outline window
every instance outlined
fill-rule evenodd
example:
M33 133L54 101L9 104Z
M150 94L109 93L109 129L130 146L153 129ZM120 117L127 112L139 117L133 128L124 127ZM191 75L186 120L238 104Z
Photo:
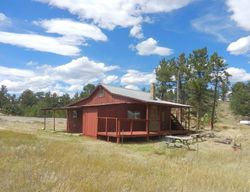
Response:
M72 113L72 116L75 120L77 117L77 111L75 109Z
M127 115L128 119L140 119L141 117L141 113L137 111L132 111L128 110Z
M103 97L104 96L104 92L103 88L100 88L98 93L98 97Z

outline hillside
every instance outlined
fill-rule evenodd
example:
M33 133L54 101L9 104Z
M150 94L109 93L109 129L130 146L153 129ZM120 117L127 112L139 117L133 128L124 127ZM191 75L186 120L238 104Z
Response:
M61 131L65 125L65 119L57 119L57 126L60 128L55 133L51 131L52 121L48 125L50 130L40 130L43 126L43 119L35 118L29 118L0 116L0 191L19 191L23 192L34 191L134 191L182 191L186 192L217 191L237 191L246 192L250 191L250 169L249 165L250 153L250 127L239 126L237 119L231 114L227 103L220 103L218 116L220 121L216 124L216 135L235 138L237 137L237 142L242 143L242 150L234 151L231 145L216 143L212 139L192 145L190 150L183 148L167 148L165 143L161 141L152 141L148 143L143 142L122 144L108 143L104 141L96 140L86 137L67 134Z

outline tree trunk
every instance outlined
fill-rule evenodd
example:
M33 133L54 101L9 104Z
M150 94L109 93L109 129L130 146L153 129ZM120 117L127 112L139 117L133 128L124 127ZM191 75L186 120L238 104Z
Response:
M218 82L216 81L214 90L213 103L212 107L211 122L211 130L215 129L214 128L215 113L216 102L217 100L217 92Z
M200 128L200 113L198 109L197 114L197 123L196 130L199 130Z
M176 82L177 80L176 84L177 82L177 103L181 102L180 101L180 71L178 68L177 77Z

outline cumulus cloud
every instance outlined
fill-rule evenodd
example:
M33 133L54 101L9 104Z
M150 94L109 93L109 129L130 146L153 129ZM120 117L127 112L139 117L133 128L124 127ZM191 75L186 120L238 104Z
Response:
M135 70L128 70L126 74L124 74L121 78L121 84L126 86L124 87L137 90L140 88L137 86L141 85L139 86L149 85L151 83L156 81L155 73L154 72L150 73L143 72Z
M192 19L191 23L193 27L197 30L211 35L215 37L219 42L228 43L230 38L235 32L236 29L235 28L233 23L225 16L217 16L209 14L193 20Z
M173 54L173 50L169 48L165 47L158 46L158 42L154 39L152 38L148 38L148 39L139 43L134 47L137 51L137 54L146 56L149 55L154 55L167 56Z
M76 91L80 91L85 84L89 83L93 83L104 79L109 80L114 80L115 77L111 77L107 76L107 73L114 70L119 67L112 65L107 65L103 63L94 61L86 57L80 57L82 58L75 59L68 63L54 67L50 65L44 65L36 67L34 70L30 70L11 68L0 66L0 85L6 85L9 90L16 93L20 92L26 89L30 89L34 91L50 91L60 93L67 92L71 93Z
M55 33L61 35L57 37L53 37L31 33L22 34L24 33L17 33L2 31L0 31L0 43L8 44L21 47L43 52L47 52L67 56L74 56L79 55L80 51L79 45L86 45L86 39L92 39L98 41L107 41L107 37L97 26L90 24L78 22L68 19L53 19L49 20L34 21L34 23L44 28L47 33ZM6 16L0 13L0 27L8 20Z
M145 15L155 13L170 12L181 8L187 5L194 0L150 0L152 1L144 0L135 1L133 0L114 0L104 1L94 0L90 2L89 0L77 0L79 1L65 0L62 1L58 0L36 0L36 1L49 4L50 5L58 8L67 10L71 13L78 16L83 20L87 21L91 21L100 27L107 29L112 30L117 26L126 28L129 27L140 26L144 22L148 21L148 17ZM132 31L136 31L135 27ZM138 35L134 36L137 37Z
M232 13L231 18L241 27L246 30L250 31L250 24L249 20L250 16L250 1L248 0L227 0L226 3L228 7L230 12Z
M73 37L80 37L92 39L98 41L107 41L107 36L96 26L91 24L80 22L74 21L70 19L62 19L58 18L58 19L45 20L37 21L34 23L36 24L44 28L45 28L47 33L55 33L72 38Z
M134 26L133 26L130 31L130 36L140 39L142 39L144 36L142 32L142 29L140 25L136 26L138 25Z
M116 82L118 80L118 76L114 75L108 75L110 76L106 76L102 81L102 83L106 84L110 84Z
M229 67L227 70L227 72L231 75L230 80L230 81L234 83L237 82L244 81L242 82L246 81L250 81L250 73L246 71L247 70L241 68Z
M250 14L249 9L250 11L250 1L248 0L227 0L226 3L231 14L231 19L235 21L238 25L238 26L247 31L250 31L250 21L249 23ZM250 50L250 36L246 36L246 37L239 38L239 39L229 44L229 45L227 48L228 51L232 54L237 55L244 54L248 54Z
M26 34L16 33L6 32L0 31L0 43L8 44L21 47L27 48L38 51L53 53L61 55L70 56L78 55L80 53L80 49L76 46L68 43L62 38L56 37L51 37L35 34Z
M239 39L238 40L233 42L228 45L227 50L228 51L232 54L236 55L245 54L249 52L250 50L250 36L245 36L247 37L243 37Z
M125 88L130 89L136 90L140 90L140 88L138 86L134 85L133 85L129 84L131 85L126 85Z

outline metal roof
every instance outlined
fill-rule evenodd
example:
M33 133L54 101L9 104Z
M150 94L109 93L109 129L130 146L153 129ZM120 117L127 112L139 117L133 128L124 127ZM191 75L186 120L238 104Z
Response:
M151 96L149 92L146 92L135 90L119 87L111 86L112 85L101 84L102 88L103 87L111 93L113 94L122 96L148 103L153 103L158 104L167 105L175 107L191 107L190 105L186 105L178 103L171 102L162 100L158 98L154 99Z

